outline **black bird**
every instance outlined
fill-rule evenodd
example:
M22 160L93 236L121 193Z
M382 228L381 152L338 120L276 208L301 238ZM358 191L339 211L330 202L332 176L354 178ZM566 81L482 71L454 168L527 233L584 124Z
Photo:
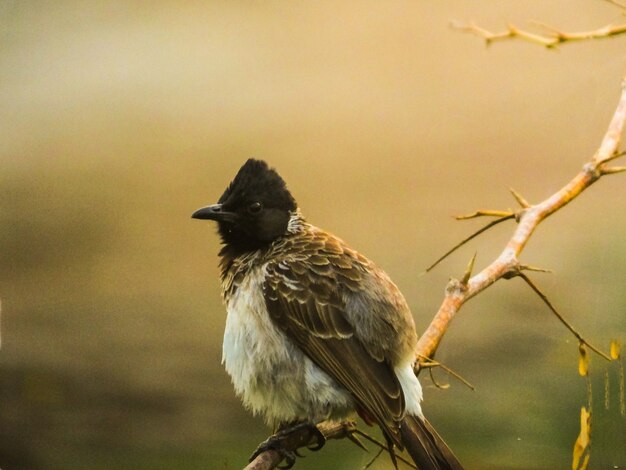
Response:
M327 419L344 419L355 411L368 423L379 425L390 446L407 450L420 469L462 469L461 464L423 416L421 408L422 389L413 370L417 337L409 307L400 291L383 270L335 236L306 222L282 178L263 161L250 159L242 167L216 204L197 210L191 217L216 221L223 246L220 252L222 293L227 312L223 349L223 362L232 379L236 393L253 413L263 414L267 423L277 429L286 429L298 424L313 425ZM256 452L280 446L272 439ZM292 465L296 457L278 448ZM393 449L390 453L395 465Z

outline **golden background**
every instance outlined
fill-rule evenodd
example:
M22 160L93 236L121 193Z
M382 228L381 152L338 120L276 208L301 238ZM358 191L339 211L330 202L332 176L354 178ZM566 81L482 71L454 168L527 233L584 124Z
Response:
M484 221L456 222L450 216L483 208L504 209L515 206L507 187L512 186L532 202L542 200L568 181L597 149L616 104L625 63L624 38L568 45L555 52L516 41L485 47L479 39L450 29L449 21L472 19L493 30L535 19L570 30L585 30L625 21L619 9L603 1L275 2L25 2L4 0L0 4L0 291L2 302L2 348L0 352L0 466L4 469L238 469L268 432L261 420L243 410L220 363L225 313L219 298L217 255L219 244L213 227L189 218L194 209L215 202L247 157L263 158L280 171L309 221L335 233L386 269L405 294L421 332L437 309L449 276L460 276L475 250L479 269L487 265L502 248L514 225L500 226L460 251L430 274L421 275L426 266ZM437 371L438 380L453 386L438 391L425 374L425 412L469 469L568 469L579 426L579 410L586 402L586 384L577 374L577 342L520 280L501 281L462 308L437 357L477 386L475 393ZM605 177L580 198L540 226L524 254L522 261L554 269L554 275L532 275L564 315L591 341L607 350L610 337L626 340L626 178L622 175ZM594 429L591 469L626 464L626 419L618 413L617 367L593 356ZM297 462L297 468L361 468L372 457L343 440ZM604 410L604 370L610 378L609 411ZM383 455L372 468L390 468L389 459Z

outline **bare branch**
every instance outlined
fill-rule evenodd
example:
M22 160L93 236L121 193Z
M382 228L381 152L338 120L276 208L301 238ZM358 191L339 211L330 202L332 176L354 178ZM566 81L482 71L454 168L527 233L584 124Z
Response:
M355 423L351 421L341 422L341 423L325 421L317 425L318 429L326 439L333 439L352 438L354 433L357 431ZM244 470L268 470L276 468L281 462L283 458L278 451L272 450L268 450L258 455ZM312 445L316 443L316 439L312 432L307 428L303 428L295 431L289 435L289 439L286 444L287 450L292 451ZM356 442L360 447L364 448L358 439Z
M602 142L598 150L594 156L591 162L596 168L603 164L614 160L624 154L618 151L621 137L626 116L626 100L622 99L619 103ZM622 97L626 86L626 79L622 79Z
M423 357L431 358L433 357L451 321L464 303L500 279L520 273L522 267L519 262L519 257L529 240L538 224L570 202L603 175L603 166L606 162L617 158L620 139L626 120L626 82L623 81L620 99L606 133L598 150L593 157L574 178L561 189L545 200L522 210L516 218L518 224L512 236L498 257L484 269L464 283L452 278L448 284L442 304L428 327L419 340L417 348L418 368L424 363ZM502 218L495 221L461 242L431 266L429 270L460 246L492 226L507 219ZM606 356L598 350L595 350L599 355Z
M451 28L461 31L473 34L484 39L486 44L489 45L494 42L500 41L517 39L540 45L549 49L553 49L565 43L588 40L601 39L617 36L626 33L626 24L618 25L607 25L595 30L580 32L564 32L554 27L538 22L534 22L534 24L544 29L548 30L547 34L539 34L518 28L510 23L505 31L497 33L488 30L479 26L472 22L465 23L456 21L451 23Z
M554 39L545 37L518 29L514 25L509 24L506 31L495 33L481 27L472 22L466 23L455 21L450 24L451 28L461 31L471 33L484 39L486 44L489 45L494 42L517 38L549 48L555 47Z

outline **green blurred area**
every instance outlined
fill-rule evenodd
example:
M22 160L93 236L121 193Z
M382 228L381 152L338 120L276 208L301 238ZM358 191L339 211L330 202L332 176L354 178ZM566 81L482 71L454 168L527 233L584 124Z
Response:
M421 273L432 261L483 222L456 222L449 216L482 208L505 209L515 204L506 189L511 185L533 202L546 197L570 179L597 148L617 102L623 67L623 39L565 46L557 53L522 43L497 44L486 50L478 39L448 29L449 20L471 18L490 29L535 18L571 31L624 22L618 9L603 1L481 2L106 2L0 2L0 297L2 301L2 348L0 352L0 466L4 469L237 469L268 432L261 420L243 410L220 363L224 313L219 296L217 261L218 241L212 227L189 218L196 208L215 202L240 165L250 156L268 160L283 175L310 221L337 234L385 268L406 295L421 331L439 306L448 277L460 275L475 250L479 270L501 250L513 226L498 226L424 277ZM438 370L435 377L452 388L440 391L425 375L425 412L469 469L544 469L569 467L586 393L586 382L577 375L577 342L520 280L502 281L467 304L446 336L438 358L477 387L474 393ZM626 185L623 175L607 177L538 229L522 261L554 269L556 274L532 276L561 312L592 342L607 350L611 337L626 343ZM618 367L593 356L591 369L594 405L592 468L626 467L626 419L619 414ZM298 468L362 468L372 457L341 440L298 462ZM609 378L609 410L604 409L605 372ZM391 468L384 455L371 468Z

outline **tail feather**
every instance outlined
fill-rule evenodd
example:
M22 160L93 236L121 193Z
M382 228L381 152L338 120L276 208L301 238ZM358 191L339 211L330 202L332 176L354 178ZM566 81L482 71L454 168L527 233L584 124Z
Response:
M427 420L412 416L407 415L403 420L400 428L401 438L405 448L420 470L463 470L463 467L451 450Z

